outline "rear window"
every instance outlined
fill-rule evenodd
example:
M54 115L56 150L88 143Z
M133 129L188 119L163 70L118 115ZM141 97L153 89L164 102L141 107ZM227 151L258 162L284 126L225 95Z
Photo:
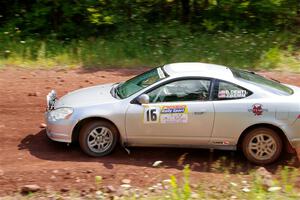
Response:
M291 95L294 93L292 89L276 81L271 80L259 75L254 73L255 72L250 72L242 70L235 69L231 69L232 72L235 77L242 80L246 81L261 87L265 89L266 90L278 95L284 95L286 96Z

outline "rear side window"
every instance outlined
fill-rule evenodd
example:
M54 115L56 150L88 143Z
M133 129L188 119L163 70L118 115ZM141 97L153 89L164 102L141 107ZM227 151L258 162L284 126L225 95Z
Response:
M240 80L244 81L248 81L247 82L261 87L265 89L266 90L278 95L287 95L285 96L291 95L295 92L290 88L276 81L271 80L263 77L259 75L254 73L255 72L250 72L237 69L231 69L232 72L234 76Z
M252 94L252 92L242 87L232 83L224 81L217 81L215 86L214 89L213 94L214 100L230 100L246 98Z

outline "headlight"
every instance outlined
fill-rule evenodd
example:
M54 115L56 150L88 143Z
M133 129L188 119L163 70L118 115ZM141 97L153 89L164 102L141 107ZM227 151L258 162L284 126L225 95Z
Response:
M73 113L73 109L71 108L58 108L58 109L50 111L48 118L49 120L54 121L62 119L68 119L71 115Z

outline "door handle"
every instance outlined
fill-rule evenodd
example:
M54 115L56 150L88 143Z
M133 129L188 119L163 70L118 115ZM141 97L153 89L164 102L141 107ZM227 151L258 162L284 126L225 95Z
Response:
M202 111L198 111L200 112L194 112L194 115L202 115L206 112Z

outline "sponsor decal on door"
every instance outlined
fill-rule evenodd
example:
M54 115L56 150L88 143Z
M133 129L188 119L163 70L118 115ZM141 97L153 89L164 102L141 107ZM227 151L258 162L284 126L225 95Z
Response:
M187 123L188 121L188 109L186 105L176 105L174 106L163 106L161 109L161 117L160 122L164 124L173 123Z
M170 106L159 106L155 107L149 106L145 106L143 115L143 119L144 123L148 124L155 123L169 124L172 123L187 123L188 121L188 107L185 105L174 105Z

